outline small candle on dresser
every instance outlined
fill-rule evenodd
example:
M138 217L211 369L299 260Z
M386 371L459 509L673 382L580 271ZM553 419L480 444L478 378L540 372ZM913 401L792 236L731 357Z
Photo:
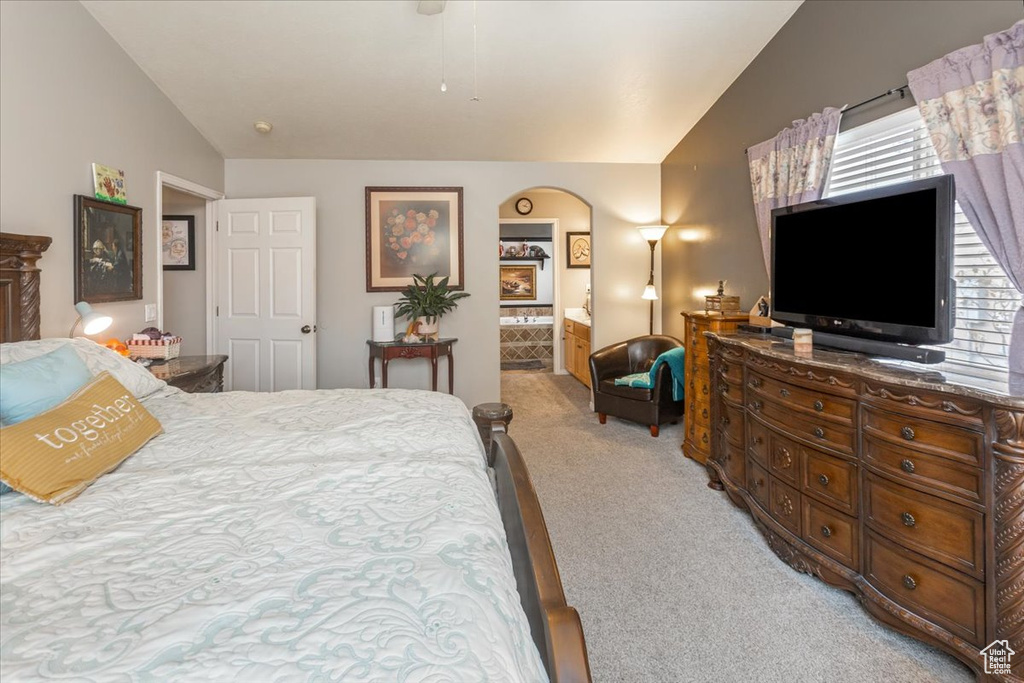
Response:
M794 346L794 351L795 355L808 356L812 355L813 347L813 343L812 330L805 328L794 328L792 337Z

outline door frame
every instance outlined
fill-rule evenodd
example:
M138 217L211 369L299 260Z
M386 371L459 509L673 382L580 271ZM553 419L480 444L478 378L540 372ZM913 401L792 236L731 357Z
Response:
M553 270L553 291L552 296L553 318L552 337L553 347L552 374L567 374L564 363L561 333L563 326L561 308L561 270L560 266L561 250L561 236L558 218L531 217L527 218L499 218L499 241L500 239L500 226L504 224L550 224L552 229L551 266Z
M206 353L210 355L214 354L216 346L215 311L216 262L209 256L214 253L217 216L215 202L225 197L224 193L169 173L157 170L156 175L156 202L157 226L162 225L163 207L163 189L170 188L205 200L205 217L206 233L205 237L206 261ZM158 228L154 242L156 252L158 273L156 295L157 314L156 325L161 331L164 326L164 285L161 232Z

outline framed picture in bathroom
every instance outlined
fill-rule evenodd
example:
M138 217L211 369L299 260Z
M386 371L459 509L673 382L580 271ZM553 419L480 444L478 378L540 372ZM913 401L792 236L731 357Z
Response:
M591 237L589 232L566 232L567 246L566 252L567 256L567 268L590 268L591 264Z
M463 187L365 187L366 231L366 292L401 291L413 283L413 275L436 275L438 279L447 277L449 290L464 290L463 241Z
M537 265L517 265L515 266L499 266L500 274L499 295L501 301L514 300L535 300L537 295L536 290Z

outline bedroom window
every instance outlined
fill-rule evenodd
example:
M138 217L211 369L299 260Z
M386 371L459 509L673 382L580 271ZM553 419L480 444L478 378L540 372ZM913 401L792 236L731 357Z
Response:
M1019 304L1019 296L1002 269L987 250L957 204L955 208L955 239L953 274L957 284L954 341L942 347L949 361L970 366L965 371L984 376L988 370L994 375L1008 367L1008 350L1013 314ZM943 172L916 106L840 133L837 137L831 173L824 196L832 196L939 175Z

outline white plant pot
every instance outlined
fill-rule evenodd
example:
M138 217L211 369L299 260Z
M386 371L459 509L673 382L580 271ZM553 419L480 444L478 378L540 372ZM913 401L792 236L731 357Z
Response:
M437 340L439 337L439 328L440 318L438 317L433 318L433 322L428 322L427 317L419 317L417 320L417 327L416 332L421 338Z

